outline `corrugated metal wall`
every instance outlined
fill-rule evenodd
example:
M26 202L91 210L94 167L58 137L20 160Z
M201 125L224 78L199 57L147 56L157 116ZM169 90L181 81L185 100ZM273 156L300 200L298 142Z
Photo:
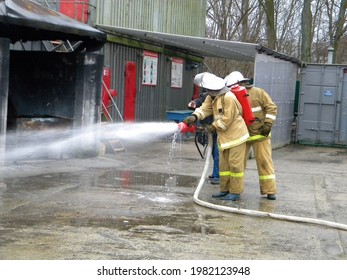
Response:
M347 65L330 65L308 64L301 70L301 81L298 117L297 136L297 141L300 143L324 145L338 145L347 146Z
M142 76L143 50L113 43L107 43L103 50L105 58L104 65L111 68L111 88L115 88L118 94L114 99L118 109L123 117L124 108L125 65L128 61L132 61L136 63L137 72L136 91L136 102L135 121L164 121L166 118L166 111L177 110L187 110L187 105L193 94L193 80L195 75L201 70L197 68L193 70L186 70L186 62L184 62L183 69L183 83L182 88L171 88L171 62L168 56L164 54L158 53L157 85L153 86L142 85ZM116 121L122 120L121 119L114 105L111 109L111 116Z
M272 146L275 148L284 146L292 141L292 130L294 106L296 81L297 80L298 66L297 64L270 56L266 54L257 54L255 62L255 70L254 85L265 89L277 106L277 116L276 121L271 133L272 135Z
M97 0L96 23L98 24L137 29L191 36L205 37L206 0Z
M136 48L118 43L108 42L101 51L104 55L104 65L111 68L111 88L116 89L118 95L114 99L117 106L111 107L111 116L114 121L120 121L123 117L124 109L125 66L128 61L136 62L137 73L135 121L161 121L166 119L166 111L177 110L186 110L193 93L193 79L196 73L203 70L198 68L193 70L186 70L186 60L183 66L183 83L182 88L171 88L171 62L168 56L162 53L158 53L157 86L148 86L142 85L142 77L143 49ZM142 29L159 32L205 37L206 0L89 0L90 13L89 24L94 25L94 23L128 28ZM62 1L48 1L36 0L36 1L58 11ZM22 44L17 48L23 48Z

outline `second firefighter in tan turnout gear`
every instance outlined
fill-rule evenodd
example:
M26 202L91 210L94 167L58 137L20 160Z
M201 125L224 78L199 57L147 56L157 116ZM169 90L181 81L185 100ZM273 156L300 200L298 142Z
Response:
M213 115L214 120L212 124L217 133L218 137L220 182L220 191L212 196L219 199L236 201L240 199L240 195L244 190L244 156L246 149L246 142L249 137L248 131L242 116L242 108L240 104L233 93L226 87L223 79L212 74L205 72L197 75L194 81L195 84L206 89L209 94L201 106L194 111L190 117L186 118L183 122L191 123L191 121L202 120L209 116Z
M275 170L272 158L271 129L276 119L277 111L277 107L267 92L261 88L255 87L249 83L249 79L244 78L240 72L236 71L231 73L224 79L227 86L231 86L236 83L246 87L250 103L255 119L254 123L248 126L250 137L246 142L245 167L252 146L257 166L261 195L266 195L268 199L273 200L277 199L275 195L277 191L276 186Z

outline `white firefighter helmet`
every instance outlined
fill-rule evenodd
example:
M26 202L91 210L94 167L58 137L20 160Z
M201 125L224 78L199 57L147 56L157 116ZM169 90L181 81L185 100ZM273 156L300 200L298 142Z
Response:
M223 79L211 73L207 72L202 72L204 73L197 74L194 79L194 84L195 84L208 90L220 90L225 87L225 83Z
M200 86L202 80L202 76L206 73L209 73L207 72L204 72L200 73L196 75L195 74L194 80L194 84Z
M225 84L228 88L229 87L233 85L237 84L244 81L249 81L249 79L244 77L239 71L233 71L224 78Z

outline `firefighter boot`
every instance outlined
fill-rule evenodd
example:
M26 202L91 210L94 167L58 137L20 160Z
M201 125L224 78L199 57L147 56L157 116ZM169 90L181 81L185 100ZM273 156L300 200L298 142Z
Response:
M236 201L240 200L240 194L236 194L230 193L229 194L220 198L222 200L227 200Z
M216 185L220 183L220 179L217 177L214 177L210 178L210 183L214 185Z
M221 198L226 196L230 193L228 192L220 192L213 194L212 197L215 198Z
M272 200L276 200L276 198L275 194L267 194L267 199Z

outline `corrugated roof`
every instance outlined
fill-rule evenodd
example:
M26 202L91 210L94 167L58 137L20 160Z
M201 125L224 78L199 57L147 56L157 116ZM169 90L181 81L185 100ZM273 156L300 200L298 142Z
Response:
M297 59L270 49L259 44L230 41L213 39L201 37L186 36L174 34L170 34L143 30L103 25L97 25L96 27L106 33L122 37L130 37L130 38L160 45L168 48L172 47L177 48L185 52L189 52L196 55L204 57L215 57L245 61L254 61L255 57L257 53L265 53L280 59L290 61L294 63L301 64L301 62Z
M218 40L200 37L185 36L181 35L171 34L142 30L125 28L103 25L96 25L97 28L107 33L123 36L129 36L139 40L178 48L182 50L187 50L196 55L207 57L217 57L240 60L253 61L255 57L257 44L249 43L244 43L232 41Z
M35 2L27 0L0 0L0 36L2 37L9 38L13 43L20 40L24 41L47 40L60 40L83 41L82 46L90 50L96 50L101 48L107 39L106 34L99 30L88 25L75 20L64 15L42 6Z

